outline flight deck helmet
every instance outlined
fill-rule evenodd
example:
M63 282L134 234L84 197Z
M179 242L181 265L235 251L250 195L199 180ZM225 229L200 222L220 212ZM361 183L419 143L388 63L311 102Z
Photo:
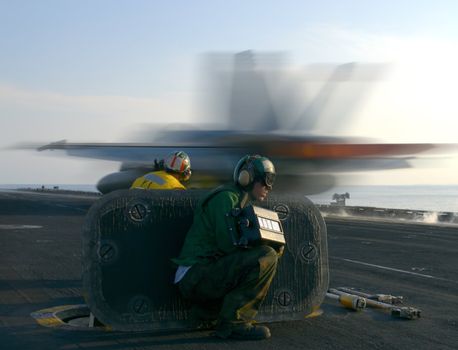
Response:
M234 183L239 185L244 188L250 188L252 184L258 181L262 182L271 191L276 175L274 164L267 158L259 155L246 155L240 159L235 168L233 176Z
M189 180L192 172L191 169L191 164L189 156L185 152L181 151L176 151L169 154L164 161L164 167L167 172L174 173L179 175L181 180L185 181Z

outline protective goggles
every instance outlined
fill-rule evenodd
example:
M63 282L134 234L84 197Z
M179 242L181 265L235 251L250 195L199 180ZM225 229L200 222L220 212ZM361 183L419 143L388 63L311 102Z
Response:
M191 168L187 168L189 169L184 170L181 174L183 178L190 178L192 174L192 172Z
M264 185L269 189L272 189L275 179L275 176L277 176L273 173L265 173L263 180Z

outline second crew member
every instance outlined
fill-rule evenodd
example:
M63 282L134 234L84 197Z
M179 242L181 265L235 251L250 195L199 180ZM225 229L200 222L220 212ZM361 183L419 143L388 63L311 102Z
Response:
M188 181L191 176L191 164L189 156L184 151L177 151L170 154L164 159L163 164L160 168L164 168L146 174L136 179L131 186L131 189L165 190L184 190L187 188L181 183Z

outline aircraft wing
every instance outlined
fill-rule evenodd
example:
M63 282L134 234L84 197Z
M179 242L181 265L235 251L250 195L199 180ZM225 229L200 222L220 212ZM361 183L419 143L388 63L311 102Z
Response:
M68 155L72 156L114 161L126 161L149 162L163 158L173 150L178 149L192 153L213 152L217 153L237 149L233 147L224 146L186 145L180 145L178 144L172 145L149 143L69 143L65 141L58 141L37 148L38 151L53 150L60 150L65 151Z
M124 162L151 164L155 159L162 159L173 150L182 150L190 154L194 168L200 167L207 168L203 162L211 164L214 157L219 164L225 159L230 159L231 164L245 154L250 153L259 153L267 156L282 163L287 163L295 169L294 163L305 161L316 163L314 168L324 170L356 170L404 168L409 160L416 154L435 149L439 145L426 143L406 144L334 142L314 140L310 141L297 138L252 135L248 137L237 137L237 139L221 139L215 144L188 142L170 144L160 143L69 143L62 141L51 143L37 148L38 151L51 150L62 150L72 156Z

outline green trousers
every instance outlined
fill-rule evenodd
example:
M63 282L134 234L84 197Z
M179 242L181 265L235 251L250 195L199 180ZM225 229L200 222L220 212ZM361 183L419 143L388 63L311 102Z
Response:
M204 320L216 320L220 323L235 323L248 322L254 319L267 293L276 271L278 260L278 254L273 248L265 245L237 251L204 264L194 264L178 284L180 290L183 296L193 304L193 310L199 311L190 316Z

